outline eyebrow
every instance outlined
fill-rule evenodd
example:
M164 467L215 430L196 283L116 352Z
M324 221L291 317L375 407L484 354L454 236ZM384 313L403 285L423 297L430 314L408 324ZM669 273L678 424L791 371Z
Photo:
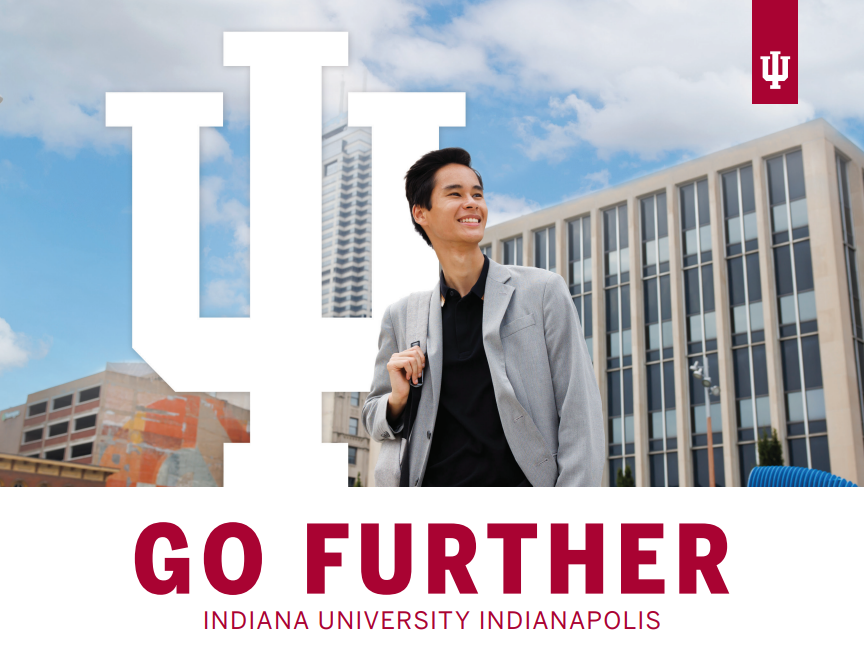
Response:
M460 189L464 187L459 184L452 184L454 185L449 185L442 188L445 191L449 190ZM475 189L482 191L484 189L479 184L475 184L470 188Z

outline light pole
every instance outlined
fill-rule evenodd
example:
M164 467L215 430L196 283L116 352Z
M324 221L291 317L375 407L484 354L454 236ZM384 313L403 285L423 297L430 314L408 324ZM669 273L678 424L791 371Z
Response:
M720 390L719 386L712 386L710 377L701 366L699 360L696 360L690 368L695 379L700 381L703 387L705 400L708 452L709 482L709 487L715 487L715 472L713 450L713 436L710 411L710 401L709 394L716 397L720 395Z

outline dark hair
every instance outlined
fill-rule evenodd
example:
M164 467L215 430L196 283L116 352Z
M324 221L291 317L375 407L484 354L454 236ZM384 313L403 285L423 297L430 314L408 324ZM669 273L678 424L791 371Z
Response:
M448 164L459 164L472 168L478 179L482 188L483 184L481 175L471 167L471 158L469 153L462 148L452 147L433 151L426 154L411 166L405 176L405 189L412 221L416 231L431 248L431 242L422 227L413 218L413 207L417 205L428 210L432 207L432 193L434 189L436 172Z

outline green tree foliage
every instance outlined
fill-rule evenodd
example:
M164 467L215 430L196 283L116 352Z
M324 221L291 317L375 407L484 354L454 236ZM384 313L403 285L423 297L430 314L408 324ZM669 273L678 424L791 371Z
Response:
M758 442L759 466L784 466L784 461L782 451L782 447L779 441L776 429L773 429L771 437L768 436L767 430L761 431Z
M354 482L354 487L363 487L363 485L361 479L361 474L358 472L357 476Z
M616 481L616 487L635 487L635 483L630 466L626 466L623 470L618 470Z

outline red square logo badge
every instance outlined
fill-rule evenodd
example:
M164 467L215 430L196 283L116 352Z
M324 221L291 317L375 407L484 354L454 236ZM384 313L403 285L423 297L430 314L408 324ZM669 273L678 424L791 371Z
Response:
M752 104L798 104L798 5L797 0L752 0Z

